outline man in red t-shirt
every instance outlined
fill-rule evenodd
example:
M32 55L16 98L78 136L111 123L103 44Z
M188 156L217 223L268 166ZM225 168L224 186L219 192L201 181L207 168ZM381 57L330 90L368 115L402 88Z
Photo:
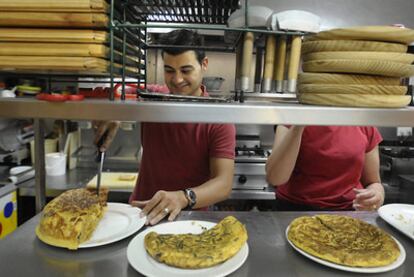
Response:
M384 202L384 190L380 180L378 145L382 139L376 127L304 126L278 126L272 152L266 164L267 181L277 187L276 198L276 207L281 210L377 210Z
M132 205L142 208L142 214L147 215L147 223L155 224L165 217L173 221L183 208L205 208L213 204L226 199L231 192L234 168L235 126L231 124L172 123L152 123L144 122L141 126L141 135L143 151L138 180L133 192L129 200ZM203 50L191 50L179 48L165 48L162 53L164 64L164 79L170 93L191 96L209 96L202 85L203 72L207 69L208 61ZM187 30L176 30L163 36L160 43L165 45L194 46L201 45L200 37L194 32ZM105 128L100 128L96 140L105 132ZM109 146L110 141L105 141L102 151Z

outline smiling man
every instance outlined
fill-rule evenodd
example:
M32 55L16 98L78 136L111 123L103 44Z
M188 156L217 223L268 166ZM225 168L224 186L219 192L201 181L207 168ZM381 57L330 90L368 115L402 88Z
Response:
M231 192L234 167L235 131L234 125L228 124L177 123L141 123L141 137L143 152L138 181L130 198L130 203L143 209L143 214L147 215L147 224L155 224L164 218L171 220L175 219L182 209L204 209L213 204L226 199ZM203 73L207 70L208 60L203 50L189 50L188 46L201 46L201 39L197 33L187 30L177 30L164 35L159 42L164 45L175 46L184 46L188 48L176 47L169 47L163 50L162 54L164 62L164 79L170 93L191 96L209 96L202 83Z
M207 69L208 63L208 58L202 53L200 54L192 50L183 52L184 53L175 54L164 51L163 55L164 65L164 76L165 82L171 93L190 96L199 96L203 95L204 87L201 86L204 71Z

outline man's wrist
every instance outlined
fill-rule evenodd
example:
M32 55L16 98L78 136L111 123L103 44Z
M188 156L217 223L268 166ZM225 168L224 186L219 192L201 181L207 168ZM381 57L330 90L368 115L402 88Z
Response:
M183 209L184 209L188 207L189 205L189 201L186 196L186 194L184 190L183 190L179 191L179 192L181 196L182 202L181 200L182 204L181 206L182 208Z
M186 188L188 189L184 189L183 191L188 202L187 203L187 207L188 209L192 209L196 204L197 199L195 192L190 188Z

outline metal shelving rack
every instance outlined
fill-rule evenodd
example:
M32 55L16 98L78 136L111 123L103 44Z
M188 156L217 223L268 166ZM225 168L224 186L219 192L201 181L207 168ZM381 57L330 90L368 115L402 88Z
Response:
M114 49L115 43L114 39L116 30L122 34L123 50L123 58L122 83L125 84L125 45L128 41L128 38L133 38L139 49L140 49L138 59L141 63L139 70L145 71L143 75L138 77L138 87L142 87L146 88L146 49L151 48L147 40L147 28L165 28L165 25L158 25L155 23L169 23L168 28L192 28L197 29L206 28L206 24L216 24L225 25L230 14L236 10L239 6L238 0L167 0L110 0L110 27L109 25L111 53L110 84L111 89L110 100L114 100L113 90L114 84ZM125 87L123 84L122 91L122 99L124 99ZM183 23L187 25L177 25ZM141 48L144 50L142 54ZM210 26L210 29L214 28Z
M105 58L111 62L107 72L61 71L43 70L45 71L29 71L25 70L7 71L5 70L0 72L1 75L10 77L29 78L46 79L49 84L52 82L85 82L110 83L111 89L111 93L109 99L114 100L113 90L115 81L119 77L124 85L132 81L125 81L127 77L137 79L133 82L144 86L146 82L146 59L145 50L147 33L145 28L120 28L116 25L131 21L134 22L135 18L131 14L125 6L130 1L124 0L106 0L109 4L109 9L107 13L110 19L107 28L96 28L92 30L105 31L108 33L108 39L104 44L109 48L109 55ZM89 78L88 81L83 81L78 78ZM46 87L46 92L50 92L50 87ZM127 69L134 68L136 72ZM95 77L96 81L89 80ZM123 94L122 99L125 98Z
M160 0L145 0L141 1L135 0L128 0L126 4L128 8L130 8L136 22L159 22L197 24L221 24L225 25L229 16L239 7L239 0Z
M121 55L122 59L120 77L121 77L122 89L121 100L125 100L125 84L126 77L131 77L136 79L137 88L146 87L146 55L145 50L147 34L147 29L139 27L137 28L124 28L120 26L126 22L134 21L135 20L133 13L129 8L130 1L126 0L114 1L116 0L110 0L110 15L109 28L110 50L110 70L109 74L110 80L110 91L109 100L113 101L115 99L114 95L115 63L115 49L117 44L121 44L122 51ZM127 69L128 55L133 55L137 61L138 74L135 75L128 73Z
M113 36L114 30L121 30L125 37L125 33L131 33L131 30L145 31L149 28L168 28L181 29L179 28L202 30L218 30L228 32L236 33L236 38L230 46L222 47L207 46L191 47L191 49L197 48L209 51L235 52L237 46L240 42L241 35L245 32L250 32L264 34L295 35L306 35L302 32L292 31L275 31L264 28L248 28L248 0L244 0L245 20L245 26L241 28L233 28L227 27L227 21L231 14L241 7L240 0L110 0L111 12L110 28L111 40L111 57L113 49ZM168 48L168 45L163 45L149 44L146 35L144 40L141 36L139 46L143 45L144 50L151 48ZM120 12L124 15L114 21L114 15ZM111 66L111 92L113 87L113 75ZM243 102L243 92L241 92L240 102ZM113 101L113 93L109 99ZM122 77L124 81L124 73ZM146 81L144 86L146 89ZM113 65L112 57L111 64Z

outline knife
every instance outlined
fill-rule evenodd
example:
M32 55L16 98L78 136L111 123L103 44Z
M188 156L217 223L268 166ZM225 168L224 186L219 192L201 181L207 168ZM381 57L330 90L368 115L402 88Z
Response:
M101 182L101 178L103 166L103 164L105 156L105 152L103 151L104 152L99 152L98 156L100 161L99 160L98 167L97 183L96 188L97 192L97 196L99 196L100 186Z
M106 136L107 138L107 133L104 133L100 139L97 144L98 150L95 160L98 164L97 184L96 187L97 192L97 196L99 196L100 187L101 183L101 177L103 168L103 164L105 156L105 151L100 152L100 148L105 140Z

